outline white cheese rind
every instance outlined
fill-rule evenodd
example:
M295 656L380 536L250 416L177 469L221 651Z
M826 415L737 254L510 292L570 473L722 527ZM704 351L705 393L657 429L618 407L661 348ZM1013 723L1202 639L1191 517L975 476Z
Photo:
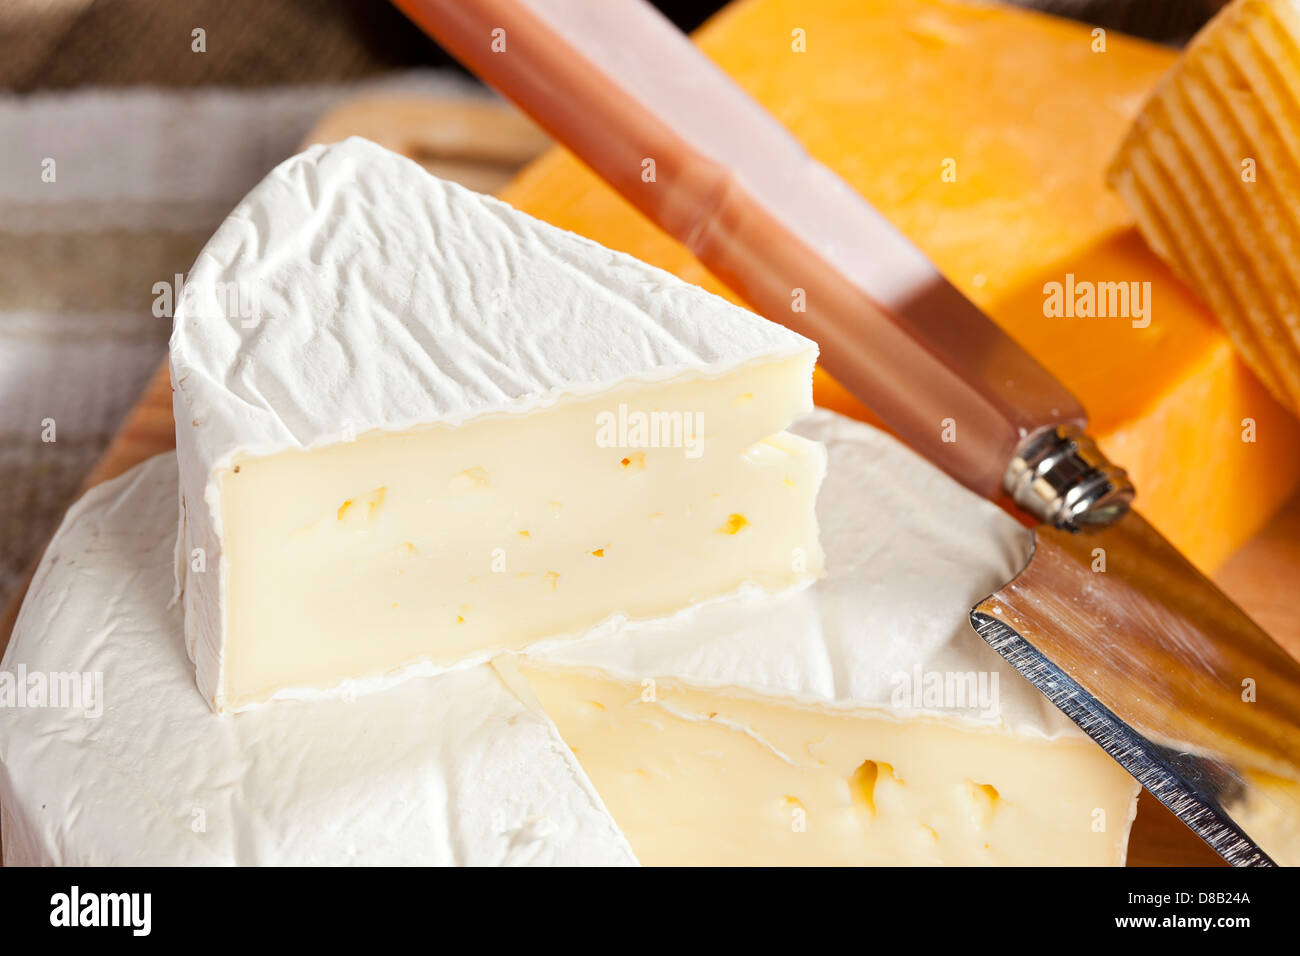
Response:
M377 862L631 862L630 851L586 779L505 658L497 667L528 705L508 696L489 666L412 682L354 700L291 702L226 719L212 714L195 693L181 646L179 610L169 606L170 495L175 491L174 464L164 456L92 492L74 507L42 563L1 668L103 672L108 705L98 721L49 709L0 708L0 794L7 862ZM999 674L1000 712L995 718L941 711L934 715L1010 732L1005 739L1082 736L965 627L965 609L972 593L997 587L1029 554L1024 530L873 428L818 410L794 429L826 445L831 460L820 503L830 576L802 592L755 603L731 601L682 613L672 625L641 625L615 637L566 644L530 658L634 676L671 675L687 685L742 687L777 704L800 700L828 710L858 713L874 705L901 721L927 713L893 708L886 691L892 669L990 670ZM206 833L193 832L195 810L205 811ZM494 806L509 808L494 821L477 810Z
M384 693L348 700L290 703L230 718L215 716L195 692L183 645L180 610L170 603L176 466L174 456L164 454L93 490L71 509L40 565L0 669L13 673L83 672L102 675L103 714L50 707L0 707L0 800L6 865L269 864L635 864L632 852L547 718L527 708L488 665L408 683Z
M202 251L188 278L176 315L170 357L181 481L181 530L177 568L186 598L186 641L203 695L219 707L223 641L222 503L214 474L238 456L320 447L376 430L396 432L432 424L456 425L494 413L523 414L571 396L593 395L630 381L661 382L689 375L719 375L751 363L816 353L816 344L659 270L517 212L503 203L431 177L415 163L361 139L313 148L279 166L238 206ZM213 574L187 574L197 551Z
M902 716L927 714L1024 735L1050 738L1083 734L974 632L968 621L969 608L1007 583L1027 564L1032 548L1031 534L996 506L974 495L891 437L871 427L820 408L797 422L790 431L826 445L828 464L817 507L827 575L802 591L687 609L668 620L546 648L533 656L539 663L597 669L630 680L670 676L692 687L738 689L836 709L875 708ZM992 713L979 706L916 706L916 696L906 696L920 676L974 674L996 679L997 707ZM902 693L908 706L897 706Z

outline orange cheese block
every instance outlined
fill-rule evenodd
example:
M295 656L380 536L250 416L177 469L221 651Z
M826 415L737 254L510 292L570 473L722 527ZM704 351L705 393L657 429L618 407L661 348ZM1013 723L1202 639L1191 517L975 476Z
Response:
M1211 570L1261 527L1300 483L1300 428L1245 368L1212 317L1144 244L1123 204L1105 186L1107 163L1150 90L1175 58L1167 49L1038 14L941 0L740 0L713 19L695 35L703 50L782 121L814 155L846 179L921 247L947 276L1068 385L1090 410L1094 434L1107 453L1131 470L1144 514L1203 569ZM725 296L729 294L686 249L660 232L567 153L555 149L533 164L501 195L518 208L644 259ZM824 375L818 375L818 403L867 418L866 409Z

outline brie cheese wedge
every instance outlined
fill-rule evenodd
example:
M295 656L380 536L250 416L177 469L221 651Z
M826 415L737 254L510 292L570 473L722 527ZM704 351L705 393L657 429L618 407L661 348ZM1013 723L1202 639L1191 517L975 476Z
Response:
M783 429L810 406L814 343L665 273L430 175L414 163L361 139L310 149L276 168L232 213L194 263L176 317L170 355L181 479L178 567L187 643L202 694L216 711L237 711L273 698L366 691L402 678L480 663L495 654L665 614L752 588L771 594L809 582L822 572L813 502L825 467L821 448Z

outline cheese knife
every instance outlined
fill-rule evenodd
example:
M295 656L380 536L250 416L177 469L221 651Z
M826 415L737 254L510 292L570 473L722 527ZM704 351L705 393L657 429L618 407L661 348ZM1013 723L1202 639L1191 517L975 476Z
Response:
M416 24L521 108L761 313L818 341L823 366L917 451L971 489L993 500L1006 496L1038 523L1032 559L1015 579L971 610L975 631L1220 855L1235 865L1300 864L1300 666L1130 507L1135 491L1124 470L1107 459L1086 432L1086 412L1070 392L939 273L925 255L834 173L811 158L786 130L644 0L393 0Z

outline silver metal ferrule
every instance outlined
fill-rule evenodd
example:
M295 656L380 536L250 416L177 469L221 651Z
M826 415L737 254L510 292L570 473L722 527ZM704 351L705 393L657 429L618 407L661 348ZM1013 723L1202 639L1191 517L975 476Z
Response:
M1006 470L1003 481L1004 488L1018 506L1044 523L1075 532L1107 527L1126 513L1135 495L1135 490L1124 469L1112 464L1097 447L1093 439L1071 424L1038 430L1022 441Z

